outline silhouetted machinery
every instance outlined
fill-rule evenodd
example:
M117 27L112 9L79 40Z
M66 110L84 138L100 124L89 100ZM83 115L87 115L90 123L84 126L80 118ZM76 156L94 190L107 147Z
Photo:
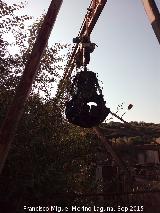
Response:
M102 123L110 112L110 109L105 106L105 102L103 97L102 92L98 83L98 80L95 73L87 70L87 64L89 64L90 60L90 53L94 52L95 44L90 42L90 38L85 35L85 37L73 39L74 43L78 43L80 47L80 50L76 56L75 61L77 68L84 67L84 71L81 71L77 73L72 82L70 94L72 98L71 99L71 100L66 103L66 107L65 112L66 117L70 123L86 128L90 128L98 125Z
M110 109L105 106L105 102L103 98L103 96L99 87L98 81L95 73L91 71L80 71L75 77L72 84L71 91L72 99L68 102L67 102L65 111L66 117L70 123L86 128L90 128L94 126L96 126L103 122L107 116L110 112ZM99 89L99 93L98 95L98 91Z

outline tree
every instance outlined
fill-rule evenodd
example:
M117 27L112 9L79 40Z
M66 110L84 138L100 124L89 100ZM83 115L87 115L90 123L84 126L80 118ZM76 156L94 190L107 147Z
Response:
M94 201L85 197L80 198L76 195L83 195L83 193L91 193L96 191L95 172L96 153L99 142L90 130L79 128L67 123L63 115L62 110L59 106L54 104L54 99L52 96L52 89L55 82L59 80L59 72L62 68L60 63L66 59L61 54L60 50L69 46L56 44L52 47L47 47L41 62L37 77L34 83L31 94L26 104L24 114L20 124L10 153L4 170L0 180L0 209L3 213L2 202L11 209L7 212L23 212L23 206L27 204L33 204L40 205L48 203L63 205L76 203L86 205ZM15 11L22 8L22 6L14 5L9 7L4 2L0 1L0 5L2 9L0 19L7 19L9 14L9 20L1 22L3 27L2 32L3 35L13 30L15 38L15 43L19 50L16 54L12 55L9 49L10 44L1 36L0 68L1 72L0 87L1 91L0 96L0 122L2 122L13 95L23 69L31 50L35 37L43 19L43 16L38 20L29 29L25 29L24 21L30 18L26 16L19 17L14 14ZM121 127L121 123L112 123L111 127Z
M7 4L0 0L0 5L1 9L0 14L1 23L0 50L1 48L0 57L1 64L0 68L1 72L0 88L12 91L14 92L15 88L17 85L21 76L24 66L27 61L30 54L36 37L39 29L41 26L44 16L43 14L33 25L28 28L26 26L26 22L32 18L25 15L19 16L15 15L16 11L23 8L24 4L8 6ZM51 47L47 47L44 53L44 55L41 61L39 70L33 86L31 95L34 92L39 93L39 91L43 92L43 97L48 99L54 96L50 93L52 93L53 86L55 86L56 81L58 81L60 76L59 72L63 69L64 63L67 57L66 55L62 54L61 50L67 49L71 45L63 45L56 43ZM14 38L13 42L9 43L9 42L5 40L5 34L12 34ZM9 50L9 48L12 48L17 49L17 53L13 55Z

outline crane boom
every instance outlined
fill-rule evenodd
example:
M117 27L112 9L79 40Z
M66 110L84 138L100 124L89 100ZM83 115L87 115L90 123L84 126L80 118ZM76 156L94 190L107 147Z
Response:
M92 32L94 27L95 26L98 19L105 6L107 2L107 0L91 0L91 2L84 19L79 31L78 36L78 37L82 36L86 33L86 29L89 37ZM66 66L65 73L64 71L63 79L58 86L58 91L56 95L56 99L61 99L66 88L64 87L66 86L65 81L71 77L71 74L73 70L75 67L74 61L75 59L75 55L80 51L79 46L80 45L76 44L71 54L68 62ZM87 30L86 28L87 25Z

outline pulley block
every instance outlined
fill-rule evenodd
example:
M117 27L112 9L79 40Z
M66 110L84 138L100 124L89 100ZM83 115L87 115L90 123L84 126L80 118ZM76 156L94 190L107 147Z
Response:
M90 36L84 35L85 36L73 38L73 43L77 43L79 45L79 49L77 53L76 54L75 59L76 67L79 68L85 65L89 64L90 60L90 54L94 51L96 44L91 42L90 40Z

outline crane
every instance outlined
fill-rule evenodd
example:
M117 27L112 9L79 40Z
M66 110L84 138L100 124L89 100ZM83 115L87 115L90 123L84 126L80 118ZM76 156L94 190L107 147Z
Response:
M32 50L30 57L27 62L19 84L17 88L15 96L11 105L9 108L0 130L0 174L3 168L12 142L14 138L15 132L23 113L23 107L25 102L29 95L30 90L38 68L42 55L47 43L50 34L61 6L64 0L52 0L49 8L47 13ZM91 0L91 2L79 32L78 37L80 37L85 34L90 35L104 7L108 0ZM160 42L160 17L158 9L154 0L142 0L143 4L152 26L158 40ZM63 78L58 87L58 91L56 97L57 100L63 97L63 94L66 89L66 82L70 77L75 66L75 57L81 50L78 44L76 44L70 57L68 62L64 73ZM97 127L93 128L98 135L99 133L99 137L105 139ZM108 148L112 154L115 158L115 154L111 147L107 143ZM119 158L116 157L119 164L125 169L125 167Z

